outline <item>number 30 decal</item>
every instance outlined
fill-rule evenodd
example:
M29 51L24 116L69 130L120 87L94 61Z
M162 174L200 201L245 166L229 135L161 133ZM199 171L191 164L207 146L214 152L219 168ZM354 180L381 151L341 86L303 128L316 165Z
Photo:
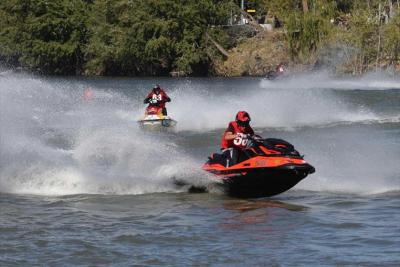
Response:
M248 142L247 135L240 133L238 133L238 137L235 138L233 142L235 145L240 146L246 146L247 142Z

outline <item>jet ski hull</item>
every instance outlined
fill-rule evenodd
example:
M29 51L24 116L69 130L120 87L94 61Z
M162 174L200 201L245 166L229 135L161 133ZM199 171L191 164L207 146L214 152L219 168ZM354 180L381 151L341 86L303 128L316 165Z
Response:
M302 166L288 165L279 167L254 169L237 171L233 173L219 174L222 180L222 188L228 195L236 197L250 198L269 197L280 194L292 188L310 173L314 172L314 168L309 164Z
M176 126L177 122L174 120L170 118L156 118L146 119L146 118L142 120L137 121L142 129L153 130L165 131L172 130Z
M294 148L290 143L280 139L269 138L258 141L245 150L238 151L238 155L236 161L229 157L226 153L220 154L215 153L210 156L208 161L203 165L202 169L215 175L220 179L223 190L230 196L251 198L268 197L282 193L293 187L308 175L315 172L315 168L305 161L303 157ZM238 162L232 165L230 164L234 162Z

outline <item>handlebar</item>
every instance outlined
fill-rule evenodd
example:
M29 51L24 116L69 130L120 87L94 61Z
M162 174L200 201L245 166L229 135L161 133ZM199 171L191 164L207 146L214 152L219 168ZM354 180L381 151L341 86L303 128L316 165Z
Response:
M252 136L248 135L247 137L248 141L246 145L246 149L248 149L254 146L255 143L262 143L264 139L260 136L258 135L254 135Z

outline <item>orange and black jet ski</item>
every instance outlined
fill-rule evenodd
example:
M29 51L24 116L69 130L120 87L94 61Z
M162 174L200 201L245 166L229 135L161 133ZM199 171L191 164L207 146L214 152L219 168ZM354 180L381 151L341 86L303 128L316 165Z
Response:
M228 195L239 197L267 197L276 195L286 191L294 186L308 175L315 172L315 168L306 162L292 144L280 139L269 138L267 139L249 140L247 148L238 152L238 156L237 163L227 167L229 156L222 154L212 154L202 168L207 171L216 175L221 181L222 186Z

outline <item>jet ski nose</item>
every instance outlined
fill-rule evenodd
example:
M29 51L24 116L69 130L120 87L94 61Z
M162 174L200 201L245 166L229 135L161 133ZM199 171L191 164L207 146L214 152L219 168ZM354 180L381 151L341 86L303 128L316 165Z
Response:
M309 174L311 174L315 172L315 168L313 166L309 165Z

